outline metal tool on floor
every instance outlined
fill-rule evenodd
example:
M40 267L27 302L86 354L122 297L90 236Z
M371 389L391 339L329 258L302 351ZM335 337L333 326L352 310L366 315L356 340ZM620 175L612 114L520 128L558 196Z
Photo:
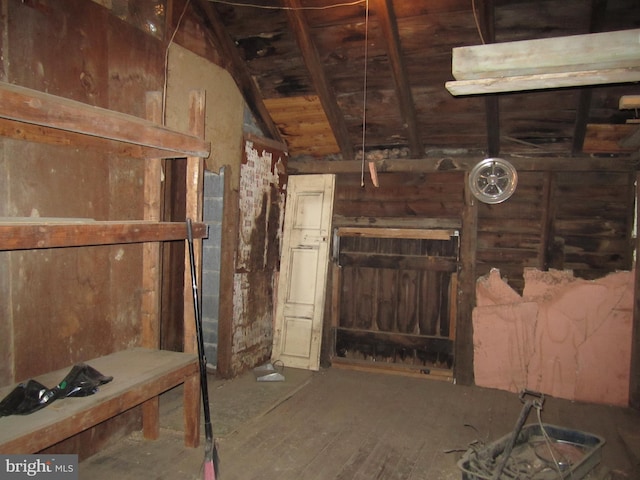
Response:
M254 368L253 371L255 377L258 382L282 382L286 380L283 373L284 369L284 364L279 359L274 362L269 362L263 365Z
M605 442L603 438L589 433L548 424L543 424L540 415L544 401L543 393L524 390L519 394L520 401L524 404L513 431L488 445L468 449L458 463L463 480L574 480L604 478L591 475L600 462L602 448ZM530 411L535 408L538 414L538 422L534 424L524 425Z
M519 397L523 405L520 415L516 423L514 430L510 439L506 445L502 454L502 458L500 463L492 476L492 480L499 480L510 457L515 443L530 412L533 407L541 409L544 403L544 397L543 393L530 391L525 389L520 393ZM533 397L536 399L528 398L528 397Z
M204 413L204 417L205 437L206 441L205 448L205 456L203 466L203 480L215 480L219 473L219 458L216 446L213 437L213 433L210 415L207 378L206 365L207 363L204 348L204 342L196 276L194 249L193 241L192 224L191 219L187 219L187 236L189 252L195 320L198 351L200 372L200 382Z

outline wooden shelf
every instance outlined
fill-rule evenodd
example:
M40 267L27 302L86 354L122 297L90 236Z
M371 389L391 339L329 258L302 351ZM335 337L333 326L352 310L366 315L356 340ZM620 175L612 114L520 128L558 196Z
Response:
M53 143L86 146L104 144L114 152L113 142L129 145L129 149L118 148L132 156L147 158L201 157L206 159L210 154L210 143L198 137L175 131L147 120L18 86L0 82L0 118L21 124L1 122L0 127L4 136L43 143ZM71 138L68 142L65 138L66 134ZM85 138L78 142L79 137Z
M210 144L204 140L204 91L194 91L189 94L189 135L161 126L162 99L160 92L148 92L145 101L147 120L21 87L0 82L0 136L17 140L64 146L78 150L99 149L115 156L145 159L142 183L144 190L142 220L124 221L101 221L79 218L0 217L0 251L142 243L142 278L140 286L140 316L141 332L139 345L148 349L115 353L92 361L92 365L115 379L102 389L100 394L68 403L62 401L33 415L34 423L16 422L9 432L4 418L0 436L0 450L8 452L37 452L137 405L141 405L144 438L155 439L159 434L159 394L184 382L185 426L185 446L196 447L199 441L199 374L191 324L195 324L188 290L189 256L185 253L184 339L186 353L160 351L160 286L161 262L160 241L184 241L187 236L186 222L160 222L162 158L186 158L187 178L185 199L186 216L194 220L192 237L199 239L207 237L207 227L202 221L202 193L204 160L210 153ZM201 252L196 248L196 265L201 268ZM48 378L57 379L64 372L53 372Z
M80 221L73 219L28 219L21 218L13 221L6 219L0 220L0 250L19 250L79 246L151 242L178 240L183 240L187 237L186 226L184 222L121 221L94 221L90 220ZM207 238L207 229L205 223L193 223L193 238Z
M194 447L198 445L199 428L197 422L199 411L199 380L198 357L194 354L138 348L117 352L85 362L104 375L114 377L111 382L101 386L95 394L84 397L62 398L43 409L28 415L14 415L1 418L0 439L0 451L5 454L20 454L35 453L133 407L149 401L154 397L178 385L184 384L184 438L186 447ZM59 384L70 371L69 367L36 377L37 381L49 388ZM159 430L156 419L151 417L152 424L142 425L150 438L157 438ZM4 398L14 389L13 385L0 388L0 398Z

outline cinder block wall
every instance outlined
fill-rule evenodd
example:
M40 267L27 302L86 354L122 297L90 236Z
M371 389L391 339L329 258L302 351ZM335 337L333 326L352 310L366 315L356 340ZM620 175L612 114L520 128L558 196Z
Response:
M208 227L209 237L203 241L202 317L205 352L208 366L217 366L219 303L220 265L221 232L223 209L224 168L219 175L206 170L204 181L204 201L203 218Z

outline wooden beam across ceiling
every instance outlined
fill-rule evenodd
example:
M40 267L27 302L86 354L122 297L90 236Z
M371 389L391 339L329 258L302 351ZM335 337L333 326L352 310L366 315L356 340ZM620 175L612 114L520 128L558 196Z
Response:
M397 22L392 0L374 0L373 4L385 41L388 56L392 71L396 91L399 101L399 105L407 133L410 150L413 156L423 156L424 148L419 136L415 104L409 82L401 48Z
M297 41L317 94L325 111L335 137L336 141L340 148L343 158L354 158L354 150L349 135L345 120L329 82L318 52L311 37L306 19L299 0L283 0L287 13L290 25Z
M640 29L619 31L491 44L467 47L453 48L452 72L457 81L446 82L445 87L454 95L469 95L571 87L640 81ZM535 57L535 63L530 62Z
M582 171L625 172L631 172L636 170L636 160L632 158L601 158L588 156L580 157L557 157L549 158L527 157L503 155L518 171L557 171L578 172ZM415 159L390 159L378 160L374 162L379 178L380 184L384 183L383 173L428 173L448 171L453 173L470 170L482 159L478 156L448 157L435 157ZM329 173L336 174L361 174L362 164L359 160L338 161L332 160L300 160L290 159L287 166L287 171L291 175Z

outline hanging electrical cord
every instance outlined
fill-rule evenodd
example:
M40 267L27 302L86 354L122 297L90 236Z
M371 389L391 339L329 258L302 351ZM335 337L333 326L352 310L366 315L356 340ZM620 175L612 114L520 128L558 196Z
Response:
M361 187L364 187L365 154L366 126L367 93L367 77L368 55L368 48L369 4L369 0L366 0L365 9L365 31L364 54L364 66L363 89L363 102L362 125L362 145L361 178Z
M334 8L349 6L354 6L363 3L368 3L368 0L356 0L352 2L339 3L335 4L317 7L297 7L275 6L262 5L247 3L234 2L226 0L208 0L212 3L216 3L239 7L246 7L275 10L324 10Z
M484 37L479 22L476 9L475 0L472 0L472 7L475 24L482 43L484 46L485 42Z
M162 125L166 127L166 102L168 83L168 65L169 49L173 42L178 31L184 16L190 3L190 0L187 0L180 16L177 23L173 33L167 45L165 52L164 75L164 80L162 100Z

